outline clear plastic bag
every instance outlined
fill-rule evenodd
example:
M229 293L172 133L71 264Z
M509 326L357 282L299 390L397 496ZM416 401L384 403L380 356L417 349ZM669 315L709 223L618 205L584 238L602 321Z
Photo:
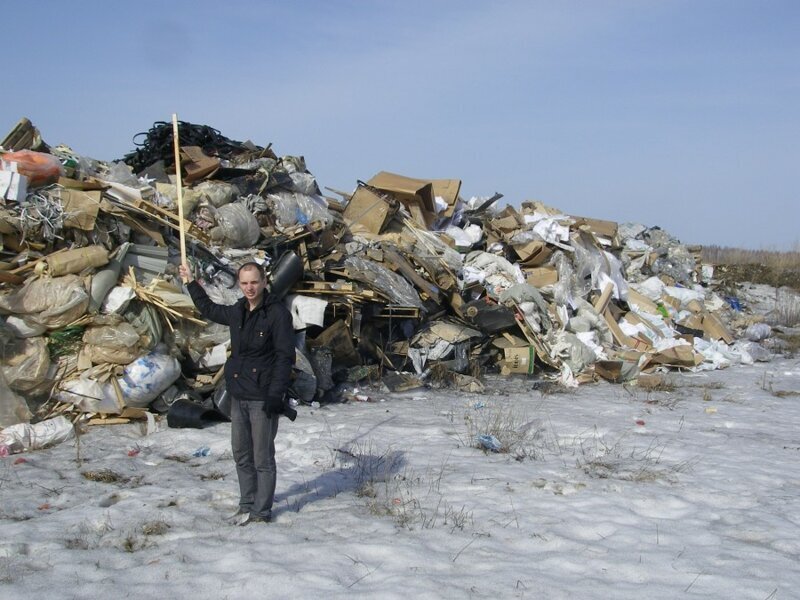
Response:
M50 359L46 340L42 337L36 337L19 340L6 346L3 352L2 370L9 387L17 391L24 392L30 391L38 386L46 379L50 365Z
M141 354L140 337L135 328L126 321L114 326L104 326L88 328L84 333L83 340L86 345L85 350L94 364L108 363L125 365L130 363Z
M303 225L316 222L323 222L326 226L333 222L332 216L328 210L326 201L320 196L284 191L267 194L267 199L280 227L287 228L298 224Z
M132 168L123 162L110 162L106 172L99 177L105 181L116 183L130 187L138 188L141 184L137 176L133 173Z
M92 327L86 330L83 337L85 343L101 346L105 346L113 348L125 348L137 345L139 341L139 335L131 324L124 322L114 326L109 325L97 327Z
M28 422L32 416L25 400L14 392L9 386L1 369L0 371L0 428L8 427L20 423Z
M319 189L315 178L312 174L303 172L295 172L290 174L293 189L295 192L309 196L315 196L319 194Z
M211 229L210 234L214 241L233 248L246 248L254 246L260 237L261 232L257 220L244 204L237 202L222 206L216 210L214 216L216 220L217 226Z
M204 181L188 190L194 198L194 205L200 202L204 202L218 208L236 201L239 195L239 189L234 185L225 182L215 181Z
M84 286L82 279L75 275L67 275L63 277L37 279L26 282L22 288L6 296L0 298L0 311L25 315L25 321L32 326L40 325L50 329L54 329L65 326L85 314L90 298Z

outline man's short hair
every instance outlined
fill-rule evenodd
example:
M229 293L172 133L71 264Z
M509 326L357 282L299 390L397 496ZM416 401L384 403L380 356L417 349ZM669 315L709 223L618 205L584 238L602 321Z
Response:
M237 271L237 281L240 280L240 275L243 271L250 270L255 270L258 272L260 280L265 280L265 275L264 271L262 267L259 263L252 261L245 263L241 265Z

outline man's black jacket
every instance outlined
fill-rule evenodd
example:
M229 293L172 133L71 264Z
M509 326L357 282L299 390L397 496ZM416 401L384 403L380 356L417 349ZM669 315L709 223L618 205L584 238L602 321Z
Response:
M265 401L268 412L280 413L283 407L283 398L290 384L292 367L295 359L294 334L291 315L285 306L273 296L265 293L261 305L250 313L246 298L242 298L232 305L221 305L213 302L196 280L186 285L193 301L203 316L215 322L229 326L231 337L231 355L224 366L227 389L231 395L242 400Z

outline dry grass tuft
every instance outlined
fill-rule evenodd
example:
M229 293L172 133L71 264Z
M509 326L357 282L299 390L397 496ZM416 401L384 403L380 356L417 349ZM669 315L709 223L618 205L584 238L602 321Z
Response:
M155 520L153 521L149 521L145 523L141 526L142 533L146 536L160 535L164 535L170 528L169 524L162 520Z
M85 471L81 473L84 478L90 481L93 481L107 483L126 483L130 481L130 478L121 475L109 469L104 469L96 471Z

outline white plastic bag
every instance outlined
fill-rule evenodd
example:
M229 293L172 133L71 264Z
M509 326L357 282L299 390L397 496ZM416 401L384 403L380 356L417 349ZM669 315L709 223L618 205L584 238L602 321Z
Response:
M11 454L28 450L35 450L60 443L74 437L74 428L71 422L63 415L31 425L24 423L13 425L0 431L0 457L5 453Z

